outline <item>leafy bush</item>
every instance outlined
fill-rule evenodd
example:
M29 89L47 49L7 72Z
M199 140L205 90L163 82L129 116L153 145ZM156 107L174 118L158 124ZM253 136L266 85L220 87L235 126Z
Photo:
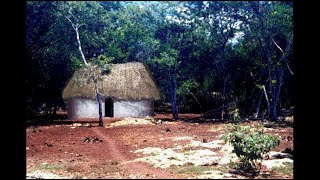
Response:
M255 130L249 126L236 125L232 125L227 127L229 133L221 137L226 142L230 142L234 149L233 151L239 158L241 162L237 165L237 169L241 172L246 173L250 173L254 175L259 174L261 167L261 162L263 155L267 153L274 148L279 145L280 141L278 137L267 134L264 134L264 129L262 125L259 126L257 130Z
M240 121L241 119L239 111L239 109L235 109L233 113L232 119L234 120L232 121Z

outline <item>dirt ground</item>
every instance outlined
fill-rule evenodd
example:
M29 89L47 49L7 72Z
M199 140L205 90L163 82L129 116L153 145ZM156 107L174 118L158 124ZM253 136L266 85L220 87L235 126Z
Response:
M162 123L156 124L112 126L109 125L122 119L104 118L104 127L98 127L96 121L90 123L90 120L82 120L71 123L57 123L52 125L42 126L31 126L26 128L27 152L26 156L27 164L27 178L33 178L31 174L37 172L52 173L62 178L93 178L97 179L102 178L137 178L158 179L162 178L166 179L177 178L214 178L215 176L208 177L203 175L208 175L214 171L225 171L218 177L227 178L246 178L238 175L234 175L229 173L231 169L229 165L219 166L216 164L209 164L197 167L191 164L186 164L179 166L171 166L168 168L161 168L153 166L149 163L135 160L148 156L145 154L136 152L139 150L150 147L156 147L163 150L176 147L181 147L188 148L192 150L206 149L218 152L219 148L207 148L203 146L187 146L191 141L195 142L199 141L203 143L207 143L219 140L224 131L224 125L229 122L216 122L207 120L199 121L200 123L195 123L193 118L200 118L200 116L195 114L188 114L180 115L181 119L177 121L171 120L171 116L167 114L157 114L154 120L158 121L161 119ZM293 149L293 128L289 126L274 126L266 128L266 132L281 137L280 145L273 151L282 152L287 148ZM293 178L293 173L292 169L262 169L262 175L255 178ZM249 121L242 123L248 125L257 124L257 121ZM220 176L225 172L229 175Z

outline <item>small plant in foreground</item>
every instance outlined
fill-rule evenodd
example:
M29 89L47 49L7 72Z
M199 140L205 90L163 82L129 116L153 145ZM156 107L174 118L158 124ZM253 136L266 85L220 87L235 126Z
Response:
M237 109L234 110L232 117L233 121L240 121L241 119L238 107Z
M264 129L261 124L256 131L250 126L234 125L230 125L226 127L229 131L227 134L222 136L222 139L226 142L230 142L234 149L233 152L239 157L240 163L236 166L238 171L245 173L249 173L255 176L255 175L259 174L261 167L261 162L263 155L267 153L274 148L279 145L280 139L277 137L268 134L264 134Z

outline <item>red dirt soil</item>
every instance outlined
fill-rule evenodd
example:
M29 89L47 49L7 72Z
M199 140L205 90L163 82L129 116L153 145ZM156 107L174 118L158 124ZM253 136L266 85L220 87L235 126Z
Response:
M119 119L104 118L104 123L105 127L97 127L97 121L92 122L90 127L77 127L73 128L69 125L58 125L31 127L26 128L27 146L28 150L26 155L27 161L27 170L38 168L43 163L56 166L55 173L64 176L72 175L78 178L86 177L91 178L161 178L169 179L174 178L188 178L190 175L179 173L174 173L167 170L162 170L141 162L129 162L140 157L140 154L133 153L134 150L150 147L171 148L175 142L170 139L181 136L190 136L197 140L202 141L204 138L210 141L217 139L221 132L217 131L208 131L224 125L224 123L190 123L179 121L169 124L166 123L158 125L140 125L116 126L109 129L108 124ZM280 128L269 132L284 137L276 151L282 151L286 148L293 148L293 140L284 140L289 136L293 137L293 128ZM102 142L83 142L87 137L97 137ZM158 114L155 119L170 120L170 115L162 114ZM200 116L191 114L179 117L191 118ZM179 141L182 146L186 141Z

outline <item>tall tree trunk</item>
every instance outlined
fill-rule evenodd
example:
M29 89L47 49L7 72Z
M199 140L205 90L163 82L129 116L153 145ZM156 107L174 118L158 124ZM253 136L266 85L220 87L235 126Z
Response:
M265 86L263 84L263 89L265 94L267 105L267 110L269 118L272 118L273 115L272 114L274 107L273 108L274 103L273 102L275 93L275 89L274 89L272 80L276 80L276 78L274 78L274 74L272 71L272 67L273 63L272 63L269 49L266 46L266 41L265 39L261 37L259 40L259 44L260 44L263 61L267 64L267 69L264 70L264 74L268 77L268 84L267 89L268 87L271 97L271 99L269 100ZM270 102L271 100L271 104Z
M225 84L226 84L225 78L223 78L223 89L222 96L223 100L222 104L221 117L222 121L224 119L224 115L226 112L225 105L226 95L225 91L226 93L226 88Z
M82 50L81 43L79 36L78 29L80 26L76 26L75 28L77 41L78 41L78 48L80 52L82 58L86 66L88 66L88 64L86 60Z
M231 101L227 100L227 94L229 93L229 89L227 84L226 86L228 79L228 73L226 76L225 59L225 48L229 39L233 33L231 25L230 27L230 31L229 29L227 33L224 37L223 42L222 40L222 44L220 47L220 54L221 52L219 59L221 62L221 67L219 68L221 77L222 77L222 81L223 85L222 95L223 99L222 106L223 107L221 111L222 119L222 120L224 119L223 116L226 112L227 111L225 107L225 105L229 103Z
M103 126L102 113L102 105L100 93L96 91L97 99L98 99L99 113L99 126Z
M280 68L279 70L278 79L278 83L275 89L275 91L272 108L273 108L272 111L272 119L274 120L278 120L277 110L278 100L279 102L280 93L282 88L283 82L284 71L283 67L278 67Z
M66 17L71 24L76 33L76 36L78 44L78 48L79 50L84 63L89 69L93 74L92 79L93 77L94 86L97 99L99 108L99 126L103 126L102 115L102 104L100 95L98 91L97 84L97 78L95 73L91 66L90 68L89 65L86 60L84 54L82 50L81 43L79 36L79 32L78 31L79 27L80 27L85 24L74 24L71 20L70 18ZM70 14L70 9L69 12Z
M274 100L273 104L272 119L275 120L279 120L277 114L277 107L281 91L284 79L284 70L286 66L291 75L294 75L293 71L291 69L288 64L288 57L292 47L292 34L290 34L287 39L287 44L284 52L282 49L271 36L270 36L273 42L278 49L282 52L282 57L281 55L280 62L283 64L277 68L277 85L274 89L274 94L273 98Z
M272 112L271 111L271 108L270 103L266 90L265 85L262 85L263 91L264 92L267 104L268 113Z
M262 92L259 98L256 110L256 114L254 118L258 118L259 116L260 109L261 103L261 102L263 95L264 92Z
M196 101L201 109L202 107L199 101L194 94L195 93L192 93L189 89L188 91Z
M94 73L93 77L95 86L96 97L98 102L99 114L99 126L103 126L102 111L102 107L101 96L98 90L97 85L97 80L95 72L92 73Z
M174 68L171 68L169 73L170 79L171 94L172 104L172 111L173 119L178 119L178 109L176 101L176 91L177 87L176 78L176 67L172 67Z
M265 36L258 39L260 46L263 60L268 65L267 73L269 81L268 86L269 92L271 96L271 103L267 100L269 118L273 120L278 120L277 113L277 106L282 84L283 84L283 76L284 70L281 66L279 72L279 67L277 68L275 63L271 62L272 53L268 47L268 42L273 42L274 44L282 53L280 60L281 63L286 66L291 75L294 74L287 62L289 53L291 51L292 41L292 34L289 34L287 41L287 45L285 51L280 47L272 37L272 33L268 31L265 24L266 20L266 16L263 16L259 9L259 3L251 3L251 6L254 11L259 19L260 27L262 29L261 36ZM264 91L267 99L267 94L264 87ZM278 76L274 70L275 68L278 74ZM272 82L272 80L276 80L276 82Z

